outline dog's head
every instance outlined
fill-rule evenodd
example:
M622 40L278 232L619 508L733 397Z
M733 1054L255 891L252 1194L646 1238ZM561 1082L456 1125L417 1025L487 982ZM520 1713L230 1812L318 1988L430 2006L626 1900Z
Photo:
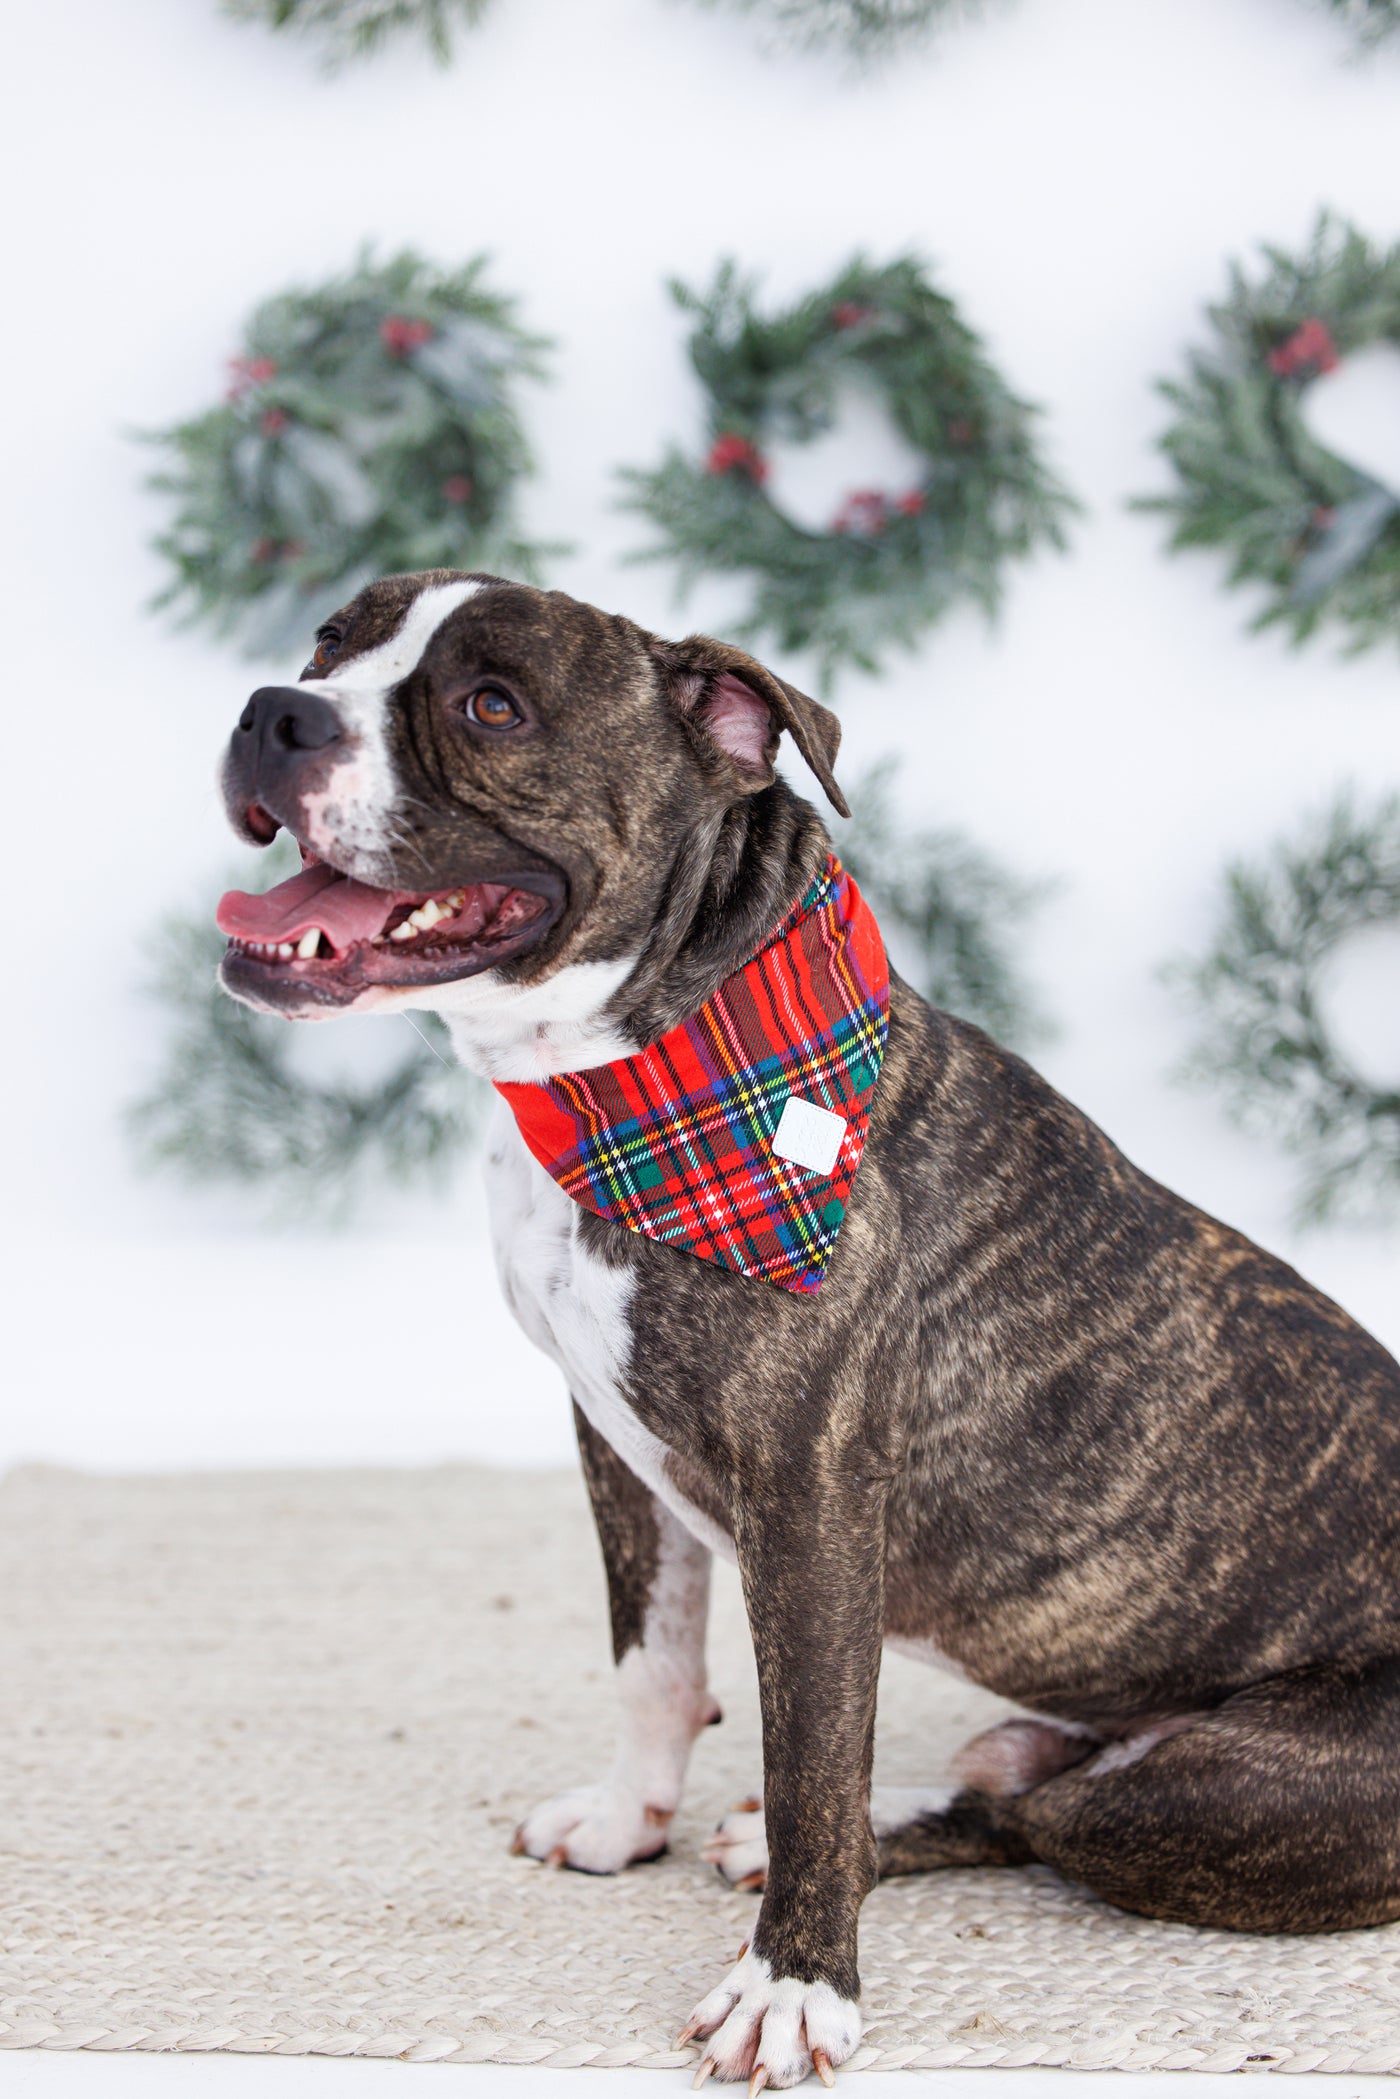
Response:
M230 819L243 837L265 845L285 826L302 846L303 872L259 897L235 891L221 900L218 923L231 941L222 966L224 987L245 1002L295 1018L430 1002L432 989L491 970L515 984L540 982L574 963L612 961L640 950L687 840L718 832L733 805L772 783L779 735L789 731L836 808L847 813L831 769L840 735L835 717L737 649L700 636L675 645L567 596L485 576L436 571L378 581L325 623L298 685L266 687L252 694L231 739L221 777Z

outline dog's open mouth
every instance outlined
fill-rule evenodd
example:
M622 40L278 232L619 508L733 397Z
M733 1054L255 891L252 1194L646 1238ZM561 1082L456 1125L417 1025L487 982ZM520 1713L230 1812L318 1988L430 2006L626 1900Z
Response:
M563 896L546 894L549 878L531 874L532 888L508 878L463 883L430 893L377 888L349 877L303 850L303 871L260 895L232 890L222 897L216 913L218 928L230 939L223 970L231 988L253 991L264 1003L345 1003L372 986L407 988L451 980L499 965L541 938L558 915Z

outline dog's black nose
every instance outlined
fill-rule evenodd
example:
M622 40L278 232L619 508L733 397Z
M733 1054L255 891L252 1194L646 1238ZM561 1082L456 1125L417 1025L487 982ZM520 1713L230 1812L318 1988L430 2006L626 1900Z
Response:
M257 752L269 755L320 749L340 739L344 728L333 706L322 697L296 687L265 687L253 692L240 718L238 728L251 739Z

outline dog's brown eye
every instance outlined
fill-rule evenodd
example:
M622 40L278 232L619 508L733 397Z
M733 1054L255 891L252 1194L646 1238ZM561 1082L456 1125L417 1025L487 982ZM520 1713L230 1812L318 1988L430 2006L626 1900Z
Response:
M469 718L490 729L503 729L511 726L522 718L519 710L509 696L496 688L484 688L471 696L467 703L466 712Z
M341 637L333 632L328 632L318 637L316 647L311 660L311 667L318 670L325 669L338 651L341 644Z

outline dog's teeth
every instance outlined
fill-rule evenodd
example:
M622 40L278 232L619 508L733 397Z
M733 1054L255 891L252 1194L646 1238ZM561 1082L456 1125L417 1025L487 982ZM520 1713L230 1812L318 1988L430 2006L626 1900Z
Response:
M453 915L462 908L465 901L465 889L459 889L443 901L440 907L440 916L446 916Z
M391 930L388 936L391 941L400 942L413 938L417 930L410 918Z
M428 930L445 914L436 901L431 898L410 915L408 923L420 930Z
M279 943L276 950L280 959L287 960L292 959L296 951L293 943Z
M321 937L320 927L314 927L307 930L301 937L296 950L299 959L311 959L317 955Z

